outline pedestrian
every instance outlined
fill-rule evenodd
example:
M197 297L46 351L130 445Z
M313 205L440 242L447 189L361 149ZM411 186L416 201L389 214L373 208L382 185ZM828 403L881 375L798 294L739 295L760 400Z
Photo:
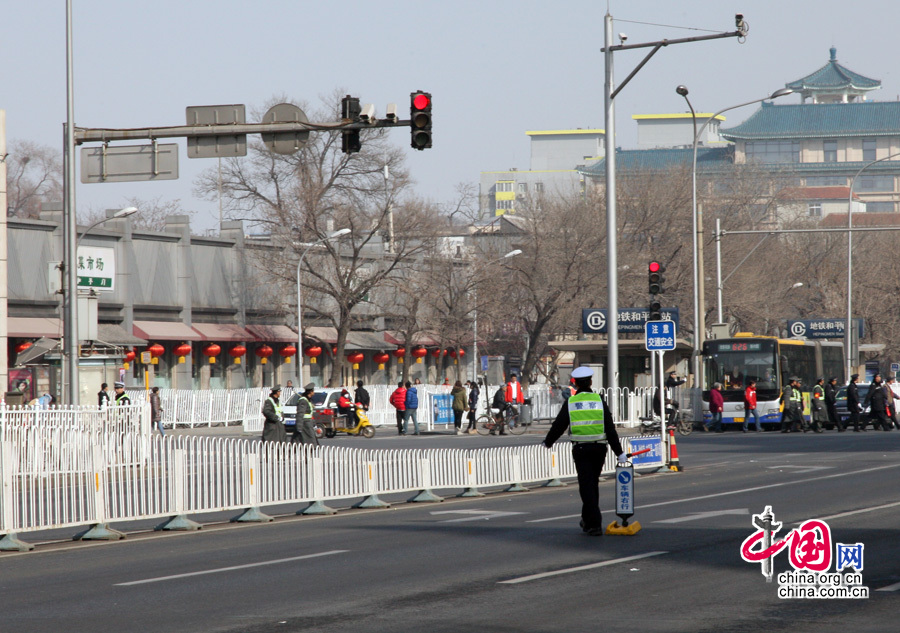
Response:
M896 396L895 392L896 380L894 376L890 375L885 379L885 391L887 398L887 410L888 426L893 427L896 423Z
M748 432L748 426L750 415L753 416L755 423L755 431L759 432L762 430L757 409L757 399L756 380L750 379L744 393L744 420L742 428L742 432Z
M679 386L685 383L687 379L679 378L676 371L671 371L665 382L665 386L668 390Z
M291 440L292 443L310 444L314 446L318 445L318 440L312 418L313 418L314 407L311 400L312 395L315 389L314 383L308 383L300 395L297 403L295 427Z
M465 389L462 384L458 379L454 385L450 394L452 398L452 407L454 418L455 434L459 435L463 434L461 427L463 413L469 409L467 402Z
M879 426L884 431L890 431L892 426L888 424L887 413L887 398L885 386L880 373L876 373L871 384L865 400L864 409L869 407L869 420L871 420L873 426L873 430L878 430Z
M801 380L797 377L790 377L787 385L784 387L781 398L781 402L783 406L781 433L795 432L799 432L801 423L803 422L802 405L802 394L800 390L800 386Z
M475 434L476 432L477 406L480 393L479 387L477 381L472 381L470 384L470 390L468 396L468 419L467 432L470 434Z
M420 385L422 384L420 379L419 378L415 378L414 383L416 385Z
M370 406L370 395L363 385L363 381L358 380L356 384L357 387L354 394L354 401L358 404L362 406L363 410L368 411Z
M895 403L895 413L893 423L896 429L900 430L900 411L897 406L900 401L900 381L895 380L897 378L893 376L888 379L888 388L892 391Z
M115 382L114 385L115 399L116 406L123 406L130 405L131 403L130 399L125 392L125 386L123 382Z
M605 463L608 447L617 455L619 463L624 463L626 459L617 434L614 421L602 396L591 390L593 371L590 367L579 367L572 372L576 385L576 393L563 404L543 442L549 450L568 428L571 435L572 455L576 469L582 506L580 526L585 534L598 536L603 534L602 517L599 505L599 480Z
M101 409L105 407L110 405L110 395L108 391L108 384L104 382L101 386L101 388L97 395L98 397L98 405Z
M724 432L722 421L722 414L724 406L724 400L721 392L722 384L716 381L710 391L709 400L709 410L711 414L711 419L709 425L703 425L704 431L714 431L719 433Z
M828 417L824 401L825 392L824 389L824 376L817 379L811 395L811 426L814 432L822 434L824 425L828 422ZM808 426L804 430L808 430Z
M844 432L845 428L837 411L836 405L837 381L837 377L830 377L825 387L825 398L826 410L831 424L835 426L838 432Z
M263 405L262 414L264 418L264 425L262 437L262 441L275 442L283 442L287 440L283 419L282 405L280 404L281 386L276 385L272 387L269 396Z
M399 381L397 387L391 395L389 399L390 404L395 408L396 421L398 433L398 435L404 435L405 406L406 390L403 381Z
M159 387L155 386L151 388L150 399L151 417L151 428L156 427L159 431L161 436L165 435L163 428L161 401L159 394Z
M286 383L285 388L287 390L293 390L294 387L293 386L292 380L288 380Z
M408 424L411 418L414 426L414 435L419 435L419 430L417 418L418 401L417 390L408 380L405 384L406 389L405 400L405 409L403 429L403 435L407 433Z
M518 411L515 405L520 405L524 403L524 394L520 383L518 381L517 376L514 372L510 377L510 381L506 384L505 394L506 412L507 426L515 426L512 423L513 417Z
M857 382L859 374L851 374L847 390L847 405L849 417L848 424L852 423L854 427L854 432L866 431L865 423L860 430L860 414L862 407L859 398Z

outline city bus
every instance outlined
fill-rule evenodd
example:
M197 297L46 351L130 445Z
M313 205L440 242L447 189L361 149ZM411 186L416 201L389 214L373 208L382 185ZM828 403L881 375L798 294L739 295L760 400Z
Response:
M809 416L809 402L810 394L817 378L841 377L843 373L843 344L839 342L790 339L754 335L750 333L738 333L732 338L708 340L703 343L703 380L704 421L709 422L711 415L708 410L709 390L715 382L721 383L724 402L722 424L741 424L744 420L744 391L750 378L757 381L757 410L762 424L771 425L781 423L780 395L783 387L792 375L801 379L804 405L804 416Z

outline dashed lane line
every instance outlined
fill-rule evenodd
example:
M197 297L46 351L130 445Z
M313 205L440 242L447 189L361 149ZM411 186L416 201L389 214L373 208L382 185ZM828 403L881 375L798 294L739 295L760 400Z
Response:
M498 581L498 584L516 584L549 577L593 569L646 558L657 556L668 553L667 551L654 551L647 553L616 559L574 567L536 574L521 577L502 581Z

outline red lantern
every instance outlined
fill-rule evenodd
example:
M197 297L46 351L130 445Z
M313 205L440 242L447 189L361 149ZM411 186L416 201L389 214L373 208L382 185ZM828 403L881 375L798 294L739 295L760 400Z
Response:
M33 346L33 342L27 341L16 346L15 350L17 354L21 354L23 352Z
M423 346L418 346L411 351L411 355L416 359L416 363L422 363L423 357L427 355L427 351Z
M297 354L297 348L292 345L287 345L282 347L279 353L284 359L284 363L291 363L291 357Z
M456 359L457 357L457 350L455 349L450 349L449 351L448 349L448 354L451 358Z
M273 349L265 344L256 348L255 352L256 356L261 359L261 364L265 364L268 362L268 358L274 353Z
M394 350L393 355L398 359L398 363L403 364L405 355L406 351L405 348L401 347Z
M316 364L317 360L315 359L323 353L323 350L320 346L315 345L309 346L304 350L304 354L310 357L310 364Z
M231 348L228 353L234 360L235 364L241 364L241 358L246 354L247 350L244 346L239 344Z
M335 356L337 355L337 346L335 345L336 346L332 346L332 355Z
M390 355L384 352L380 352L373 356L373 360L378 364L378 369L383 371L385 364L390 360Z
M125 353L123 366L126 371L130 368L130 362L136 358L136 354L135 350L130 350Z
M147 348L151 355L151 364L158 365L158 358L164 354L165 350L163 346L159 344L155 344Z
M458 355L461 360L464 355L465 355L465 350L461 348L458 351Z
M208 356L210 365L216 363L216 358L221 352L221 347L214 343L210 344L202 350L203 355Z
M435 359L440 358L441 354L441 349L439 348L432 351L431 354Z
M191 354L192 350L192 346L187 343L182 343L181 345L175 348L174 352L177 357L178 355L178 362L181 364L185 363L185 357Z
M347 358L348 362L353 363L353 369L357 370L359 369L359 365L364 359L364 355L359 352L348 354Z

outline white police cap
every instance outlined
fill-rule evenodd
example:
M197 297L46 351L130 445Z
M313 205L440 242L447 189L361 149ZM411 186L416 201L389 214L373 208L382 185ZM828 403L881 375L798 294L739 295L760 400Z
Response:
M581 366L577 368L571 373L571 377L575 379L581 379L591 377L593 376L594 372L590 367Z

